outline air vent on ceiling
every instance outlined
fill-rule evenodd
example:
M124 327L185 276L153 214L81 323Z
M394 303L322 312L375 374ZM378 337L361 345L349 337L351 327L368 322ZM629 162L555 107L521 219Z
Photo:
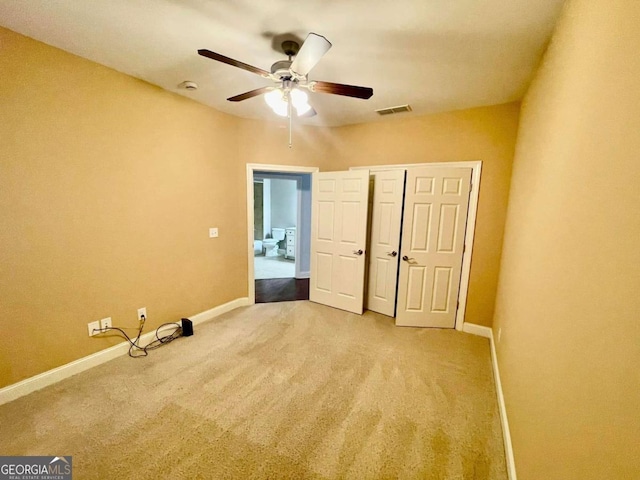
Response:
M403 105L385 108L376 110L376 112L380 115L386 115L404 112L408 112L412 111L412 109L410 105L406 104L407 105Z

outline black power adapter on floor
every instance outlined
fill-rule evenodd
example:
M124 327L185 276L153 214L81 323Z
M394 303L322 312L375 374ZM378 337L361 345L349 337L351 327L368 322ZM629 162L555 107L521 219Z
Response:
M192 321L186 318L182 318L181 320L182 330L182 336L186 337L194 335L193 334L193 326Z

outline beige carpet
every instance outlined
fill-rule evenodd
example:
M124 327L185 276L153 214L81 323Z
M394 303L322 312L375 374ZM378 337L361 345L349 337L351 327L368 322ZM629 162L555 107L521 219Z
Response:
M307 302L284 302L242 308L195 328L195 335L151 352L147 359L120 358L0 407L0 455L73 455L74 479L352 479L507 479L502 440L487 339L449 330L397 328L389 318L368 312L362 317Z

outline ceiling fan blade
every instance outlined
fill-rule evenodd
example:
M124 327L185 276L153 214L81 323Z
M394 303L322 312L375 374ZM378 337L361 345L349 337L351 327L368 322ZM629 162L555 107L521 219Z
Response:
M262 87L257 89L250 91L229 98L226 100L233 102L238 102L266 93L272 89L272 87Z
M309 84L313 92L326 93L365 99L369 99L373 94L373 89L368 87L355 86L321 81L314 81Z
M291 71L301 76L306 76L315 66L326 52L330 49L332 45L325 37L313 33L309 33L290 67Z
M268 77L270 73L264 70L244 63L230 58L209 50L205 49L199 49L198 54L205 57L227 64L233 66L246 70L250 72L255 73L264 77Z

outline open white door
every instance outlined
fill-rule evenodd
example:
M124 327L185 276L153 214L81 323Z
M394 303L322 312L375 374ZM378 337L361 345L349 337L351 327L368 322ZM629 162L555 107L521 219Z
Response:
M407 173L401 252L396 325L407 326L454 328L457 307L471 180L471 169L439 166L409 169Z
M310 278L310 300L319 303L356 313L362 314L364 301L364 279L368 208L369 170L359 170L355 171L314 173L312 189L312 212Z
M400 234L403 206L405 171L400 169L387 171L371 172L373 180L372 212L370 236L368 281L366 303L367 309L393 317L395 308L400 241Z

